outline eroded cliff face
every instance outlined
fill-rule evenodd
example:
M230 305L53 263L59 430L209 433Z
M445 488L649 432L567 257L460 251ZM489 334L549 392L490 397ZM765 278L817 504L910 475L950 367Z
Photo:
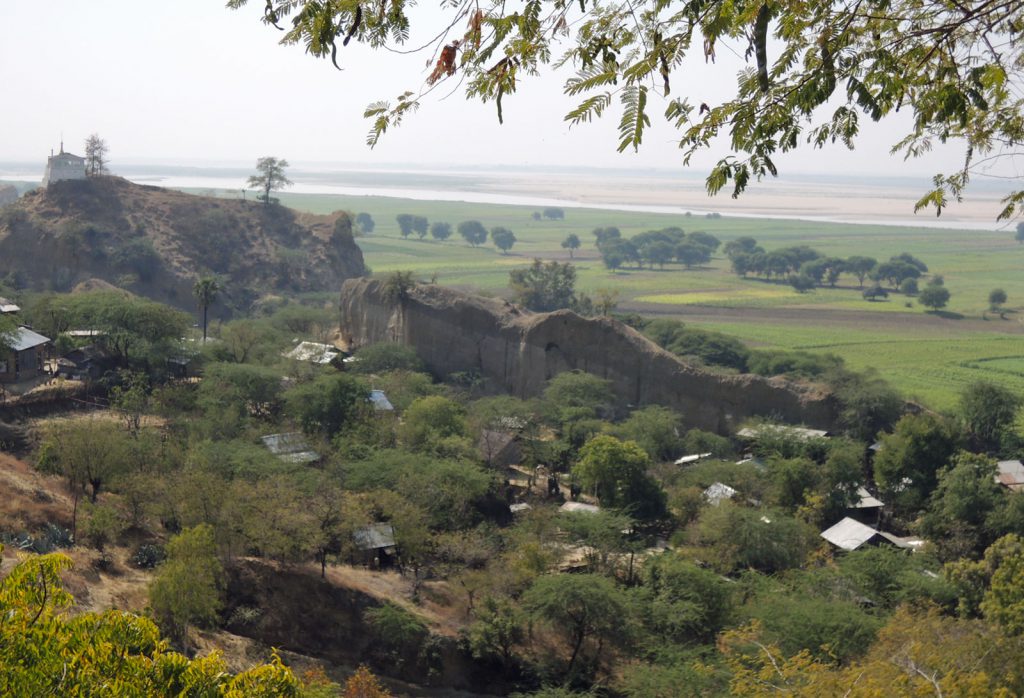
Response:
M432 372L442 377L455 372L476 370L496 387L523 398L539 395L546 381L562 371L579 369L611 381L622 406L660 404L680 412L689 426L726 434L747 417L761 416L819 428L832 428L836 422L836 403L830 395L785 381L748 375L719 375L688 365L627 326L609 318L583 318L568 310L536 315L503 301L476 297L434 285L416 286L402 303L390 304L384 300L381 281L350 279L343 284L341 296L341 328L354 348L381 341L396 341L413 346Z

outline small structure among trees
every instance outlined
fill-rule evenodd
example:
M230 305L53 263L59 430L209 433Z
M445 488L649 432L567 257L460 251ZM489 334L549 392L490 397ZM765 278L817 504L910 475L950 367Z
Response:
M41 186L47 187L52 183L56 181L86 179L86 158L65 152L61 141L59 153L55 155L51 152L48 158Z
M51 340L25 327L20 327L12 333L8 350L4 353L0 353L0 383L10 383L32 379L43 373L44 348Z

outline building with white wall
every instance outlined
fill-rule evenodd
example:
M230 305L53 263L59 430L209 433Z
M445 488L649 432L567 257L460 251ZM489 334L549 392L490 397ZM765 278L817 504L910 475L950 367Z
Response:
M82 179L86 178L85 158L69 153L65 153L63 149L63 142L61 142L60 152L56 155L52 154L48 157L46 168L42 182L43 186L47 186L52 182L73 179Z

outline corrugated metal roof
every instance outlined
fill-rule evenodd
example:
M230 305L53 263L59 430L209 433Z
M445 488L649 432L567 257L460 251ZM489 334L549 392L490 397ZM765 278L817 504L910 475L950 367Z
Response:
M20 352L38 346L48 343L50 339L31 330L25 327L19 327L16 331L12 333L11 349L16 352Z
M857 488L857 494L859 498L858 502L852 506L854 508L863 509L884 507L883 503L868 492L865 487L862 486Z
M847 517L821 533L821 537L843 550L852 551L860 547L879 534L877 530L851 518Z
M999 461L997 465L998 471L995 477L996 482L1014 490L1024 489L1024 464L1019 460L1008 460L1004 461Z
M916 549L925 544L923 540L913 537L900 537L893 534L875 529L851 518L847 517L820 534L825 539L843 550L852 551L870 542L877 537L901 548L910 549Z
M371 390L369 398L375 409L379 411L393 411L394 408L382 390Z
M289 351L283 354L284 357L300 361L322 364L326 364L341 354L336 347L330 345L319 343L303 341Z
M395 533L392 524L388 523L377 523L358 529L353 532L353 538L356 546L362 550L375 550L385 548L396 547Z
M297 463L306 463L315 461L319 459L319 454L311 450L309 444L303 435L297 431L288 433L272 434L261 437L261 440L270 452L284 462Z
M737 493L735 489L720 482L715 482L703 492L704 498L711 504L716 506L724 500L732 499Z
M764 435L772 435L776 434L790 437L802 440L809 440L819 438L826 438L831 435L828 431L785 425L764 424L754 427L747 427L738 431L736 435L741 438L750 439L756 439Z
M713 454L709 453L703 453L686 455L678 459L673 463L676 465L682 465L692 463L711 456Z

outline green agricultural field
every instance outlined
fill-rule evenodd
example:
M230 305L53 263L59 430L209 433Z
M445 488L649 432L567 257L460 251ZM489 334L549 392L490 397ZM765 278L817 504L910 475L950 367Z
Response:
M951 407L960 388L982 377L1024 391L1024 311L1024 261L1024 247L1013 241L1013 231L968 231L725 217L720 218L566 208L564 221L532 220L533 208L519 206L285 193L281 202L299 209L322 213L340 209L370 213L376 221L375 233L357 239L368 264L376 275L395 270L412 270L422 278L436 278L438 283L500 294L507 291L508 270L529 263L532 258L570 260L560 243L570 232L579 235L583 245L574 256L581 291L618 290L621 310L679 318L689 323L733 334L756 346L830 352L840 355L855 369L874 367L907 395L939 409ZM953 297L941 313L927 313L913 298L894 293L887 301L865 302L855 278L843 274L837 286L799 294L787 285L737 277L720 255L704 268L688 270L674 264L658 269L607 271L594 248L593 228L614 225L626 236L668 226L711 233L723 241L750 235L768 250L803 243L831 256L867 255L882 261L906 251L925 261L932 273L941 274ZM445 243L401 237L394 216L404 212L455 225L464 220L477 219L489 228L501 225L514 231L519 241L506 256L489 243L473 249L456 233ZM997 286L1005 289L1009 297L1005 319L986 312L988 292Z

